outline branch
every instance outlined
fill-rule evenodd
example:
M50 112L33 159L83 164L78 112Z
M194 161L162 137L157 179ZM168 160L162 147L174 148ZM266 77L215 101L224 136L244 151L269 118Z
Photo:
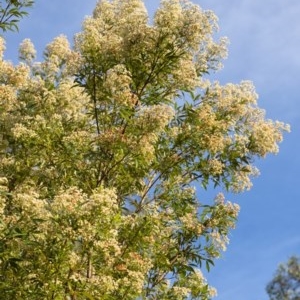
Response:
M97 107L96 89L96 74L97 73L93 72L93 92L92 96L94 107L94 114L97 128L97 132L99 136L100 135L99 118Z

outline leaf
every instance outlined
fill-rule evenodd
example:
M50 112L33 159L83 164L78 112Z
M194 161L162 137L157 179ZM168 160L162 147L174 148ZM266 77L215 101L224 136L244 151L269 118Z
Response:
M214 266L214 262L210 259L206 259L206 263L205 261L207 271L209 272L212 265L213 266Z
M82 293L82 297L83 296L87 298L87 300L95 300L95 299L89 292L85 291L83 291Z
M24 260L22 260L22 259L14 257L8 259L8 263L12 268L16 270L20 270L21 266L20 268L19 263Z

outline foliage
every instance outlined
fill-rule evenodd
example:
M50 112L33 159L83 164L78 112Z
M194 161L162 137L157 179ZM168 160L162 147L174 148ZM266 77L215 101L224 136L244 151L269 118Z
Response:
M296 300L300 299L300 259L296 257L291 257L286 264L280 264L271 282L267 285L266 289L269 296L271 300Z
M35 62L35 50L29 39L20 45L20 64L16 66L2 59L0 63L1 188L0 217L0 294L7 299L210 299L216 291L208 285L201 272L202 267L210 268L226 247L229 230L234 227L239 207L225 200L219 193L213 203L198 198L197 192L212 183L236 192L251 188L250 177L258 172L252 164L254 157L263 157L268 153L276 153L286 125L265 119L264 113L257 105L257 96L250 82L223 85L206 79L209 72L217 70L226 54L226 40L214 41L212 37L217 27L215 14L186 1L172 0L162 2L151 24L142 1L138 0L98 1L93 15L84 21L82 32L76 36L73 51L64 36L57 37L46 48L43 62ZM5 50L1 39L0 50Z
M28 11L24 10L30 7L34 4L34 0L5 0L3 4L2 2L4 1L0 1L0 27L3 31L12 30L18 30L18 26L17 24L21 18L29 14L26 12Z

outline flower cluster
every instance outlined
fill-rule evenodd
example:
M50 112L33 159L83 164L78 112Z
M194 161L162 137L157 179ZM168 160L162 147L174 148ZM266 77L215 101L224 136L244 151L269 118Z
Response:
M33 44L30 40L31 39L26 39L20 44L19 51L19 59L24 61L28 64L30 64L36 57L36 51Z

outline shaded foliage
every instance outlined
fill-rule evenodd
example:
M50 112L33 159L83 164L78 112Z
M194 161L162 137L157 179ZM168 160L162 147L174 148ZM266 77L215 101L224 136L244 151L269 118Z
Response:
M10 30L13 31L15 30L18 31L18 23L23 17L28 15L27 8L32 7L35 1L31 0L6 0L4 1L0 1L0 28L4 31Z
M271 282L267 285L266 290L269 296L270 300L300 300L300 258L292 256L288 261L288 262L279 266Z

